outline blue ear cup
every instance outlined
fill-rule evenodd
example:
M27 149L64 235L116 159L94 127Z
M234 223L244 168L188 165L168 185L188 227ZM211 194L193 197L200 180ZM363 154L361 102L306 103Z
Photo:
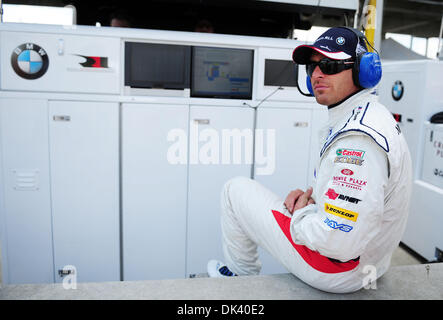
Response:
M367 52L357 56L356 62L353 69L353 80L355 85L359 86L363 88L370 88L376 86L379 82L382 76L382 70L380 58L377 52ZM355 34L358 39L358 42L366 42L376 51L368 41L365 35L360 31L356 29L348 27L341 27L350 30Z
M382 71L381 62L378 54L373 52L367 52L362 55L359 60L358 81L360 86L364 88L370 88L376 86L380 80L382 76Z
M308 90L312 96L314 96L313 87L312 89L311 81L309 76L307 76L306 79L306 85Z

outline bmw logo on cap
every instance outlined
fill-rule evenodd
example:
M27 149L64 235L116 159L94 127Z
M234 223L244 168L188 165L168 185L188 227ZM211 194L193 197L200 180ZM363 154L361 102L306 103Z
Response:
M40 78L46 73L49 64L49 60L46 51L38 45L31 43L25 43L15 48L12 54L11 59L11 63L14 70L20 77L31 80Z
M340 36L340 38L339 36L336 40L336 43L339 45L343 45L345 43L345 39L344 38Z
M404 92L404 87L401 81L396 81L393 86L392 89L392 96L395 101L399 101L402 97Z

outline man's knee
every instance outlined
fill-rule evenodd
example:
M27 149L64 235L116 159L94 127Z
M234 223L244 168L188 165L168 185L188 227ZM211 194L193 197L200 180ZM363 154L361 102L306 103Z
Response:
M228 180L224 185L223 189L224 193L229 193L227 194L233 193L235 194L240 192L246 188L253 180L249 178L242 176L238 176Z
M240 176L229 179L225 184L222 190L222 201L226 201L231 204L238 199L242 199L243 195L247 191L253 180L249 178Z

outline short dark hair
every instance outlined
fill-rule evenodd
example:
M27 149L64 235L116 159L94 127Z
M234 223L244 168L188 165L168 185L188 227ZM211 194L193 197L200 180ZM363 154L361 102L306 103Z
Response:
M202 29L209 29L214 30L214 28L212 24L208 19L204 18L202 19L200 19L195 26L194 31L196 31Z
M132 25L132 18L129 13L125 10L121 9L117 10L116 10L110 14L109 22L110 24L112 20L115 19L127 22L128 26L131 27Z

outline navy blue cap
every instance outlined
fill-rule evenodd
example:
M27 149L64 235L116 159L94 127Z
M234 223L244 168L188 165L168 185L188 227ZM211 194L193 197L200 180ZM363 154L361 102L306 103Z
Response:
M311 45L300 45L294 49L292 58L295 63L300 64L305 64L309 63L311 55L315 51L329 58L336 60L343 60L357 57L356 56L356 52L367 52L366 42L362 41L359 42L357 34L348 28L340 27L335 27L329 29L325 32Z

